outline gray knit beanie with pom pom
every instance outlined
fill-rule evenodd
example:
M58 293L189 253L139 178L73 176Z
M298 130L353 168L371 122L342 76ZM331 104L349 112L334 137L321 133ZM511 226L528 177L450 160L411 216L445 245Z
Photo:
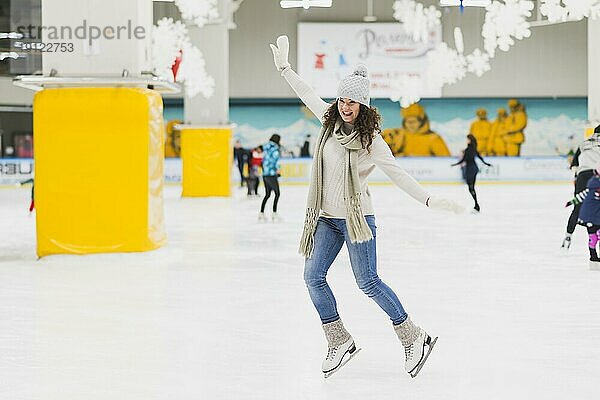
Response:
M370 100L369 91L370 83L368 77L368 72L366 66L362 64L358 64L355 68L353 73L340 81L338 88L337 95L338 98L348 98L366 106L370 106Z

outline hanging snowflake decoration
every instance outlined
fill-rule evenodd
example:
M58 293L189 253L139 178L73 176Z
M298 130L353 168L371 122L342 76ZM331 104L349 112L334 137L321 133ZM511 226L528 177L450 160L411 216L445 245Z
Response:
M163 79L173 82L174 80L173 74L171 69L174 63L176 58L179 54L187 35L187 29L181 21L174 22L172 18L161 18L153 28L152 35L152 61L155 73Z
M194 21L195 24L201 27L212 20L217 19L219 15L217 7L217 0L175 0L175 3L179 9L184 19L188 19Z
M177 81L185 82L186 96L191 98L201 93L205 98L210 98L214 94L215 82L213 78L207 74L205 67L205 61L203 55L199 49L187 41L182 48L182 60L179 68Z
M187 34L187 29L184 24L179 21L175 22L170 18L163 18L153 27L152 40L152 57L154 73L163 79L172 82L176 80L172 68L176 61L177 57L181 56L181 62L179 66L176 81L184 83L187 97L193 97L201 92L206 98L211 97L214 92L214 79L208 75L205 69L205 62L202 54L199 49L192 45Z
M483 74L491 69L490 62L490 56L486 53L482 53L479 49L475 49L472 54L466 56L467 66L467 70L472 73L473 73L480 78Z
M421 99L421 94L423 91L423 82L421 76L404 74L392 80L391 85L392 94L394 93L390 99L395 102L399 101L402 108L405 108L417 102Z
M433 6L425 7L420 3L418 3L413 0L396 0L393 5L394 13L393 15L395 19L402 23L404 31L416 42L425 42L428 40L430 33L435 27L440 25L441 12Z
M443 42L427 53L428 63L428 79L435 87L439 86L440 87L446 84L452 84L462 79L466 76L466 58L456 50L451 48L444 42Z
M595 19L600 18L600 0L596 0L598 1L591 7L589 17L595 20Z
M549 22L558 22L570 20L580 20L586 17L590 17L594 19L600 17L600 0L541 0L540 13L548 18Z
M568 18L575 20L580 20L585 17L589 17L591 13L594 6L598 7L598 0L562 0L568 13Z
M414 103L419 101L425 86L438 89L448 84L453 84L464 78L469 71L479 77L491 69L490 61L491 55L476 48L469 56L464 56L464 42L461 29L457 27L454 31L454 38L455 50L443 42L427 53L427 69L425 77L403 74L391 81L391 100L400 102L402 107L407 107ZM394 17L403 23L403 27L415 41L423 41L427 40L432 29L440 24L441 14L433 5L426 9L423 5L412 0L397 0L394 4ZM505 48L512 36L521 38L528 34L522 25L513 23L511 29L497 28L494 24L499 21L505 24L519 0L506 0L507 3L498 3L486 17L487 23L487 36L494 39L493 46L488 45L492 52L497 47ZM524 3L530 4L531 1L520 0ZM511 12L505 11L506 4ZM521 10L518 5L516 10Z
M535 4L529 0L504 0L504 2L494 1L485 9L487 10L482 30L482 35L484 38L484 47L490 57L494 57L496 48L506 51L515 43L514 39L521 40L531 35L530 25L526 18L531 17L531 11Z
M541 0L540 11L541 14L547 17L550 22L567 21L568 12L566 8L562 7L561 0Z

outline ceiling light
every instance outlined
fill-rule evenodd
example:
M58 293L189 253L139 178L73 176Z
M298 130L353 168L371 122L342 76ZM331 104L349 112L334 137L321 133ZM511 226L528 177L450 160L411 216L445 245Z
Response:
M440 0L440 6L447 7L451 6L468 7L486 7L491 4L491 0Z
M332 0L281 0L279 5L283 8L299 8L301 7L305 9L309 9L311 7L331 7L332 3Z

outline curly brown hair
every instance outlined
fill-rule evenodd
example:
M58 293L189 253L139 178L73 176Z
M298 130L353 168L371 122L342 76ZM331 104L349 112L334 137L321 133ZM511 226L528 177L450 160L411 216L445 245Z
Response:
M375 107L370 107L360 104L360 109L357 117L354 123L355 130L359 132L361 141L363 148L370 152L371 147L375 134L380 133L381 129L380 125L381 121L381 116ZM338 108L338 99L325 111L323 127L324 126L326 130L335 125L336 121L341 118Z

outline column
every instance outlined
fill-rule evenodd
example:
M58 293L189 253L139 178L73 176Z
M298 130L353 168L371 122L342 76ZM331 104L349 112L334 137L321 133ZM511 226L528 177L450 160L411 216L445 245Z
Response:
M100 75L120 76L125 69L132 75L138 75L143 71L151 71L151 39L153 10L151 0L77 0L76 4L71 0L42 1L42 20L43 28L41 32L43 42L69 43L73 45L64 46L56 52L43 52L43 75L49 75L54 68L60 76L96 76Z
M588 18L587 22L588 26L588 50L587 54L588 60L588 120L593 121L600 121L600 36L600 18L595 20Z
M219 0L218 6L219 8L220 20L200 28L191 22L187 24L192 43L200 49L206 61L206 72L215 79L215 91L213 96L207 99L200 95L190 98L185 97L184 104L184 119L186 124L197 125L224 125L229 123L229 44L228 25L226 16L229 12L229 0Z

